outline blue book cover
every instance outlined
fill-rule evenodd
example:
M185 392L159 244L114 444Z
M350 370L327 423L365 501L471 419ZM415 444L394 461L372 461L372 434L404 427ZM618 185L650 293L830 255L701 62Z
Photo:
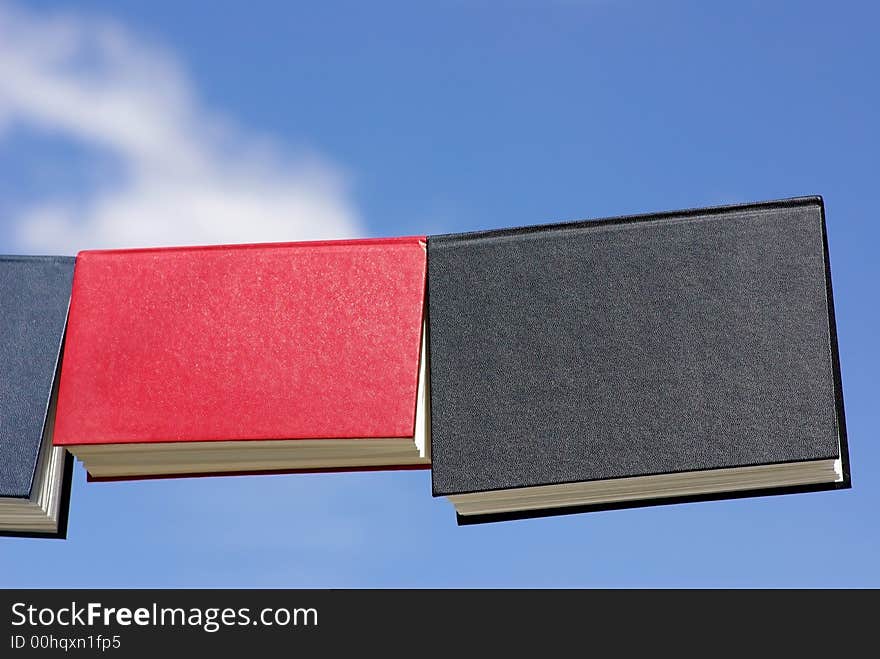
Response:
M0 535L12 536L65 538L66 534L72 463L65 450L52 446L57 380L70 300L75 259L67 257L0 256Z

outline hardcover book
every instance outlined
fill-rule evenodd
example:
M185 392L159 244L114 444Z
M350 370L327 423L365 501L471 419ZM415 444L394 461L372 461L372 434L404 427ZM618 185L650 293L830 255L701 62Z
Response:
M73 462L62 448L53 448L52 442L57 388L56 376L66 325L74 266L74 258L44 257L0 256L0 535L8 536L65 538L66 534Z
M818 196L781 201L434 237L428 238L431 419L434 495L450 498L462 524L632 506L849 487L850 479L823 202Z
M78 257L73 287L67 349L62 370L55 441L82 460L92 480L217 474L430 467L425 411L427 366L423 332L426 255L425 238L403 238L190 248L82 252Z

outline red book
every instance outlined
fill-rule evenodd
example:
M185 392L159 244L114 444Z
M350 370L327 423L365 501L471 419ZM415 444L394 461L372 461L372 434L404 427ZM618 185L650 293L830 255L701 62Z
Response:
M54 444L66 447L83 462L94 479L206 474L428 466L430 461L425 416L425 355L424 324L426 253L424 237L146 250L88 251L78 255L59 395Z

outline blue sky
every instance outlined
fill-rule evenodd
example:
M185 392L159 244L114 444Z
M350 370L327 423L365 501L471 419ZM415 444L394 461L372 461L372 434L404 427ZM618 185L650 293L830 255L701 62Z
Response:
M877 392L878 180L880 88L875 81L880 52L876 3L821 2L447 1L430 3L114 2L0 4L0 252L67 252L84 247L437 233L820 193L826 201L854 487L849 491L662 507L457 528L451 504L431 498L429 473L388 473L211 479L89 485L77 465L68 541L1 540L0 586L319 586L880 586L880 459Z

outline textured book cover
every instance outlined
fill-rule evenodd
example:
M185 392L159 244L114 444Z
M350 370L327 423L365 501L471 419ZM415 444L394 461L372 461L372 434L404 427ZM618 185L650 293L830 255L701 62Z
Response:
M431 418L434 495L451 497L464 523L703 499L847 487L850 482L824 213L820 197L428 238ZM648 498L631 493L575 504L577 484L614 482L617 488L640 476L659 484ZM750 475L745 481L684 489L687 494L663 493L670 474ZM789 471L774 484L768 472L824 465L822 474ZM539 503L549 490L570 501L555 507Z
M191 248L85 252L79 255L74 280L67 348L62 371L55 442L81 456L89 446L128 447L132 456L153 444L185 444L193 448L216 442L216 450L247 442L271 452L268 442L302 441L294 450L336 451L330 440L355 439L375 447L367 462L330 459L330 469L429 466L417 453L409 460L383 453L382 442L414 437L420 381L426 264L425 238L404 238ZM170 464L154 473L133 468L122 474L106 473L85 461L91 477L192 475L169 457ZM196 473L249 473L276 469L253 468L253 460L218 458L219 463ZM278 466L278 471L324 469L327 464L304 462L295 469Z
M72 463L63 449L53 449L51 439L54 420L54 395L57 369L65 331L74 266L74 258L48 257L0 256L0 535L32 537L66 537Z

